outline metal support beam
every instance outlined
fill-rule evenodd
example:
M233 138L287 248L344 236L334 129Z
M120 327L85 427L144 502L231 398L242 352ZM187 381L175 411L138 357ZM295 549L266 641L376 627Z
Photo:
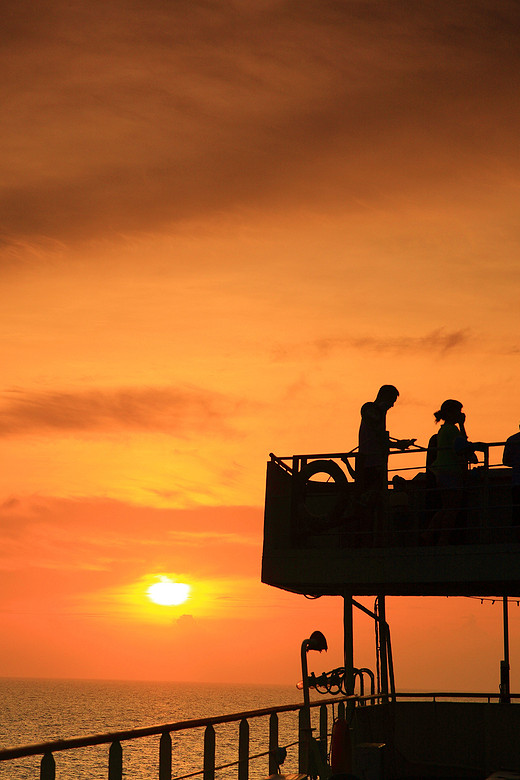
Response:
M343 599L344 603L343 613L344 631L344 650L345 686L347 695L352 695L354 692L354 674L353 629L353 602L351 593L344 593Z
M382 695L388 695L389 690L388 671L388 643L386 617L386 612L385 595L378 595L378 602L379 626L379 641L381 690Z
M503 632L504 654L504 659L500 665L500 702L510 704L510 676L509 653L509 631L508 608L508 597L503 595Z

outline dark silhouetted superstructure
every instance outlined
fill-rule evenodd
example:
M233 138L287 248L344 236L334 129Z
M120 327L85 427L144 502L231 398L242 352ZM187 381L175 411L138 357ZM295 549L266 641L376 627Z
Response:
M349 452L322 453L281 457L271 453L267 466L262 582L308 597L331 595L343 598L344 666L319 676L309 675L305 683L321 692L342 692L354 700L364 692L365 681L371 682L373 706L355 707L351 729L355 755L365 768L375 761L374 778L434 777L483 778L497 769L520 771L520 742L514 735L520 727L519 696L510 693L509 668L508 600L520 593L520 531L512 477L517 461L512 461L516 438L502 460L504 442L470 444L465 434L462 404L458 403L455 423L445 405L440 418L457 427L457 435L448 427L434 435L426 448L405 439L403 448L392 448L389 437L382 447L383 479L379 461L367 479L367 460L357 447ZM452 700L415 700L397 692L385 602L386 596L492 596L503 604L504 658L500 661L498 705L480 694L481 701L462 701L459 694L437 694ZM377 677L368 669L354 666L353 611L357 607L372 618L376 628ZM375 596L374 611L356 601L356 596ZM386 434L384 409L376 429Z
M442 506L443 490L430 480L426 468L426 448L417 447L390 456L389 482L383 494L378 496L377 511L373 511L373 495L356 485L344 464L344 460L356 461L357 451L285 457L271 456L267 470L262 580L269 584L299 593L312 595L329 594L341 595L346 587L358 595L457 595L512 594L520 591L520 536L515 517L511 486L511 470L500 463L503 443L488 444L480 461L470 464L459 504L445 507L441 529L435 527L436 508ZM443 535L428 533L432 528Z

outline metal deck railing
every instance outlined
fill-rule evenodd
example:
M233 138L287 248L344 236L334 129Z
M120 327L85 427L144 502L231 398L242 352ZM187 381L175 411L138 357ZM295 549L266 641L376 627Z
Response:
M194 772L175 774L175 780L185 780L192 777L202 776L203 780L213 780L224 770L236 767L238 780L249 780L251 763L263 759L266 767L253 773L259 778L278 772L277 748L299 746L301 742L302 722L301 712L303 708L301 704L283 705L236 713L92 735L9 748L0 750L0 763L32 756L41 756L39 780L60 780L56 767L56 754L81 748L103 745L108 746L108 780L123 780L124 757L122 744L152 736L159 737L157 761L159 780L172 780L172 734L184 733L194 729L204 728L202 767ZM238 755L236 760L216 765L216 725L238 723ZM355 697L336 697L310 703L311 708L319 707L319 740L326 755L329 732L329 715L334 716L333 707L343 708L346 699ZM256 718L269 718L268 731L264 743L267 747L263 752L250 754L249 721ZM294 740L280 746L278 716L283 713L297 713L299 717L295 724Z
M106 733L76 738L66 739L0 750L0 762L8 762L31 756L41 756L39 772L40 780L59 780L55 758L56 754L90 746L108 745L108 780L122 780L124 776L122 743L157 735L159 739L156 777L160 780L185 780L202 775L203 780L215 780L224 769L235 768L237 780L248 780L251 776L251 763L264 758L265 766L254 773L255 777L265 777L277 773L280 769L277 758L279 748L301 747L305 720L302 716L302 704L292 704L272 707L237 713ZM344 717L349 704L353 707L400 701L429 701L474 702L488 704L500 701L500 694L480 692L400 692L387 697L377 693L364 696L336 697L311 702L310 708L319 708L319 724L316 737L324 757L329 754L330 726L334 717L334 706L337 707L336 717ZM204 747L201 768L197 771L172 775L172 733L178 734L204 727ZM238 754L236 760L216 765L216 725L238 723ZM268 718L268 729L265 740L266 750L251 756L249 738L249 721L253 718ZM298 720L295 724L295 740L280 747L278 716L283 713L298 713ZM520 701L520 694L510 694L510 701ZM33 776L37 780L37 768Z
M335 537L342 535L353 547L377 545L376 535L384 535L383 546L429 545L438 543L438 531L443 530L455 544L473 544L520 541L520 507L514 507L512 499L511 470L502 465L502 450L504 442L487 442L484 451L477 453L478 461L469 464L464 485L460 492L459 506L443 506L443 491L436 487L433 476L426 468L426 447L416 446L404 451L389 452L388 488L383 498L360 493L354 477L357 448L346 452L319 453L281 457L270 453L270 457L289 481L292 494L292 527L296 540L317 535ZM431 540L427 532L430 521L441 507L445 514L442 529L432 527ZM375 517L376 521L372 529L369 521ZM266 502L271 498L267 493Z

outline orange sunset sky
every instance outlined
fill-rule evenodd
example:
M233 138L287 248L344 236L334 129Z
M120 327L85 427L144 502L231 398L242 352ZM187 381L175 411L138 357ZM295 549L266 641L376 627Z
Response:
M520 7L517 2L422 0L100 0L82 2L17 0L2 3L2 70L1 317L0 478L1 534L0 555L0 675L297 683L300 641L318 628L329 638L329 653L311 662L316 672L341 665L342 605L339 599L308 600L260 584L265 463L271 450L279 455L347 450L356 445L360 406L385 382L397 385L402 396L388 417L390 433L426 443L435 429L433 413L446 397L463 401L469 437L501 442L519 426L520 156ZM388 599L398 688L498 689L502 607L470 599ZM162 575L191 585L190 600L179 606L153 605L145 592ZM374 667L370 620L356 616L356 665ZM520 608L510 607L512 689L520 688Z

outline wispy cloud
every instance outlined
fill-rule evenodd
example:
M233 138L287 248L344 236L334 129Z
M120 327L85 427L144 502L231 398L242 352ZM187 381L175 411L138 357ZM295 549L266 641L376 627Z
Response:
M216 542L223 544L237 544L258 547L259 542L258 538L244 532L240 533L234 533L222 532L217 529L212 531L191 531L187 530L181 531L173 531L169 532L169 536L173 541L182 543L188 545L203 545Z
M470 332L466 329L448 332L443 329L437 329L423 336L379 337L361 337L349 339L325 339L317 341L315 345L317 350L325 353L333 349L351 348L364 351L406 353L434 352L440 354L446 353L456 349L467 348L472 339Z
M515 2L434 3L338 3L334 0L263 2L210 0L172 3L110 0L78 5L55 0L39 6L20 0L3 17L4 58L3 189L0 204L5 241L40 235L56 238L82 237L136 229L144 230L228 208L331 197L343 204L408 189L464 174L470 157L481 177L492 147L495 162L516 156L515 86L508 74L517 72L520 55L520 10Z
M231 506L223 507L200 507L187 510L157 509L102 499L58 499L50 497L33 497L22 500L13 500L0 506L1 535L0 572L22 572L28 568L62 572L88 572L88 581L128 577L130 571L143 574L164 567L216 575L222 570L222 561L233 561L234 570L245 570L257 563L261 542L262 512L260 508ZM76 588L91 587L78 581Z
M430 354L445 355L462 349L466 350L473 345L476 339L469 329L450 331L440 328L421 336L376 337L372 336L342 337L322 338L304 345L297 345L293 348L278 347L272 352L276 360L286 360L291 355L301 357L304 352L311 358L322 358L331 356L339 352L350 351L417 355L421 353Z
M110 390L58 391L40 392L17 390L4 393L0 405L0 436L47 433L51 434L72 432L76 434L96 432L104 432L108 434L119 431L149 431L166 433L174 436L183 437L195 432L221 432L232 433L231 419L239 403L217 393L194 387L164 388L122 388Z

